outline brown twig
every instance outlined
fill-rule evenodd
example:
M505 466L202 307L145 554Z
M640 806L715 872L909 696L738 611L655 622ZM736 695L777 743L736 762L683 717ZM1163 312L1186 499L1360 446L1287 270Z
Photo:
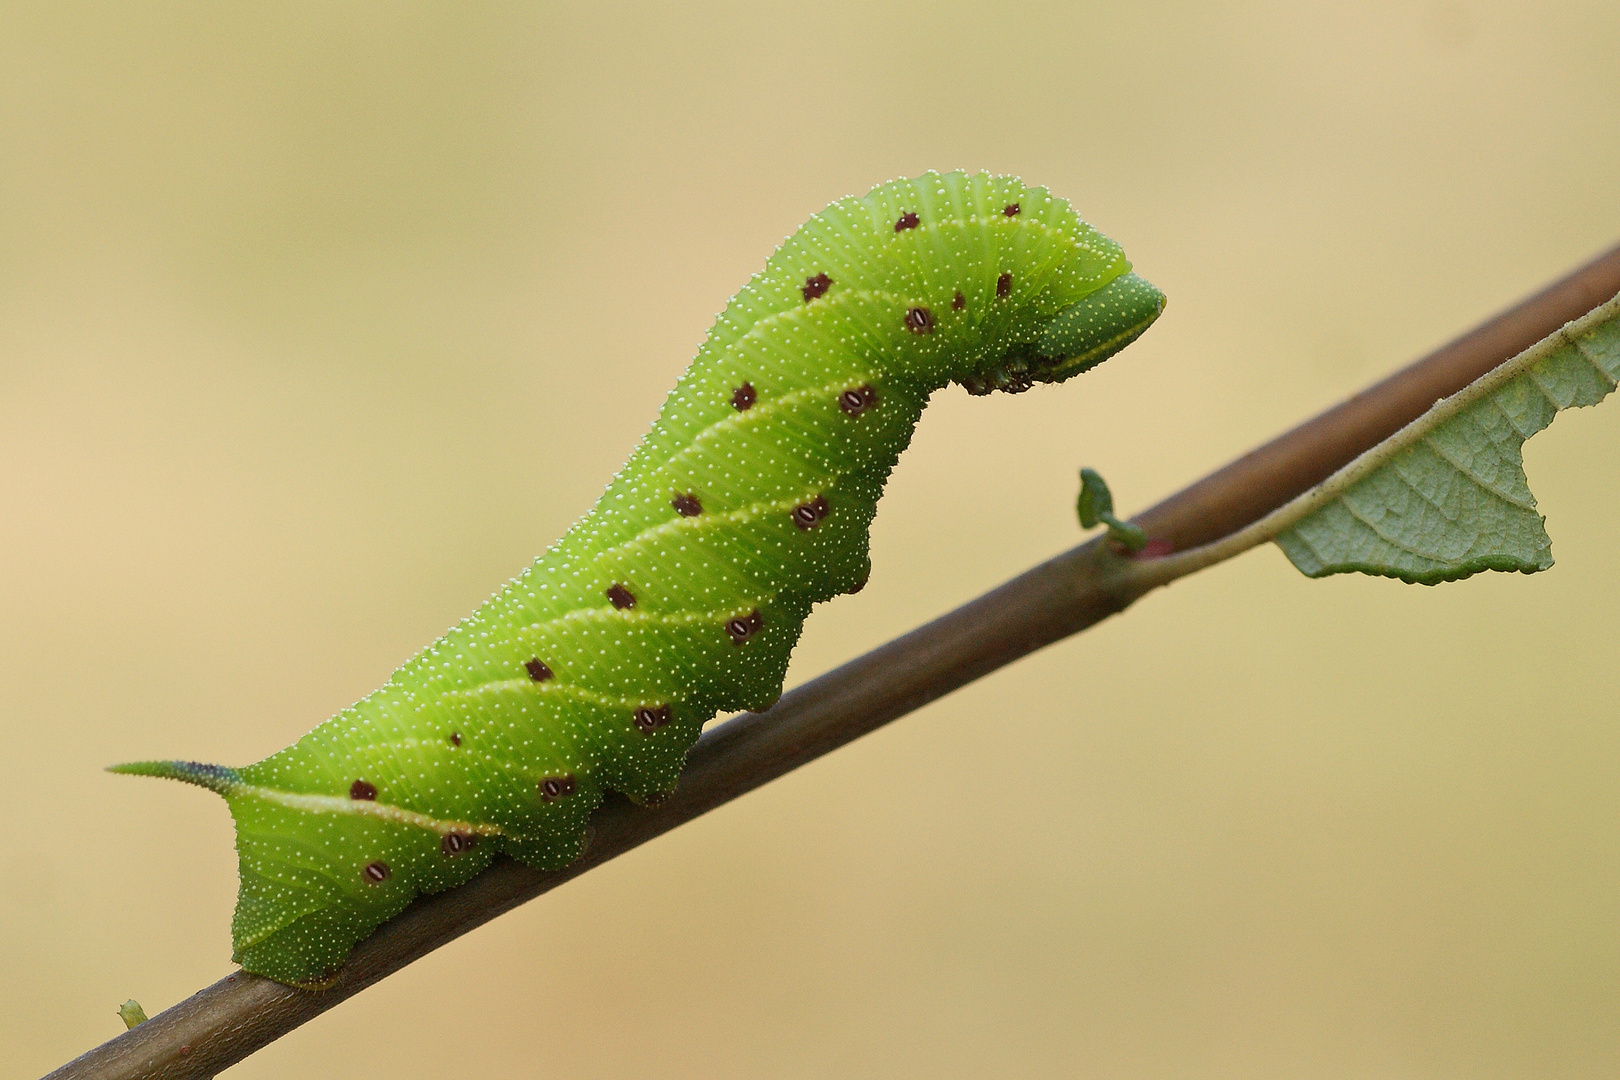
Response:
M329 988L302 991L239 971L49 1074L48 1080L174 1080L209 1077L400 968L509 909L1008 663L1115 614L1154 586L1128 572L1131 563L1095 539L1027 571L979 598L784 695L778 704L763 714L743 714L707 732L691 752L677 792L653 809L613 801L592 817L593 836L584 857L564 870L544 873L504 860L461 888L420 900L361 944ZM1618 247L1428 356L1195 483L1134 519L1153 537L1181 551L1212 542L1266 515L1386 438L1432 405L1620 291L1620 251Z

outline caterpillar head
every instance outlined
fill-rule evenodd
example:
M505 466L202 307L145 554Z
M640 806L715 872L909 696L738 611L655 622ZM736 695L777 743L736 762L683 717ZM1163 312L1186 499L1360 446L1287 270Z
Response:
M1167 298L1155 286L1133 273L1126 273L1056 315L1040 328L1038 340L1015 343L1000 359L984 364L960 381L969 393L980 395L998 391L1017 394L1040 382L1058 383L1093 367L1131 343L1154 322L1163 309Z

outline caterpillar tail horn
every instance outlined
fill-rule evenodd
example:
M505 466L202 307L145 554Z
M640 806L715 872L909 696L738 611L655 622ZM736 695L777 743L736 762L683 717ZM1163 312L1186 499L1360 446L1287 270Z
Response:
M108 772L123 774L159 777L177 780L209 789L226 797L243 783L237 770L225 766L188 761L170 760L126 763L106 767Z

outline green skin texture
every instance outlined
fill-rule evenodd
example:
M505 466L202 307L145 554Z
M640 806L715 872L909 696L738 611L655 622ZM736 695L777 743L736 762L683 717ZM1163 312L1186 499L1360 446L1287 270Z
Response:
M1132 273L1120 247L1081 221L1064 201L1007 176L929 173L835 203L802 226L726 307L650 432L592 510L535 563L371 694L280 752L241 770L172 760L115 766L116 771L183 779L223 794L236 823L241 882L233 929L235 958L246 970L291 984L316 985L336 971L354 946L416 897L463 884L500 852L539 868L562 867L582 854L588 816L611 788L640 803L674 788L686 752L718 711L764 710L779 697L790 653L812 604L861 588L869 575L868 530L882 488L931 394L954 380L978 394L1064 380L1125 347L1160 314L1164 296Z

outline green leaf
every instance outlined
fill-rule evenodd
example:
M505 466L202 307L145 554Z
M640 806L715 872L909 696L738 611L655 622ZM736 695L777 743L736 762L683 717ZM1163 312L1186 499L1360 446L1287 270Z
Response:
M1081 486L1076 509L1082 528L1090 530L1102 522L1104 517L1112 515L1113 507L1111 493L1106 483L1099 473L1089 468L1082 468L1080 472Z
M1485 569L1535 573L1552 566L1551 545L1522 466L1522 442L1549 425L1561 409L1597 404L1613 390L1620 379L1620 297L1615 298L1449 397L1322 485L1337 494L1275 538L1294 566L1310 577L1353 571L1427 584L1460 579Z
M1140 551L1146 544L1147 538L1144 530L1137 525L1120 521L1113 513L1113 500L1107 484L1098 472L1088 467L1080 470L1081 487L1076 506L1077 514L1083 528L1090 529L1099 524L1106 524L1110 537L1131 552Z

